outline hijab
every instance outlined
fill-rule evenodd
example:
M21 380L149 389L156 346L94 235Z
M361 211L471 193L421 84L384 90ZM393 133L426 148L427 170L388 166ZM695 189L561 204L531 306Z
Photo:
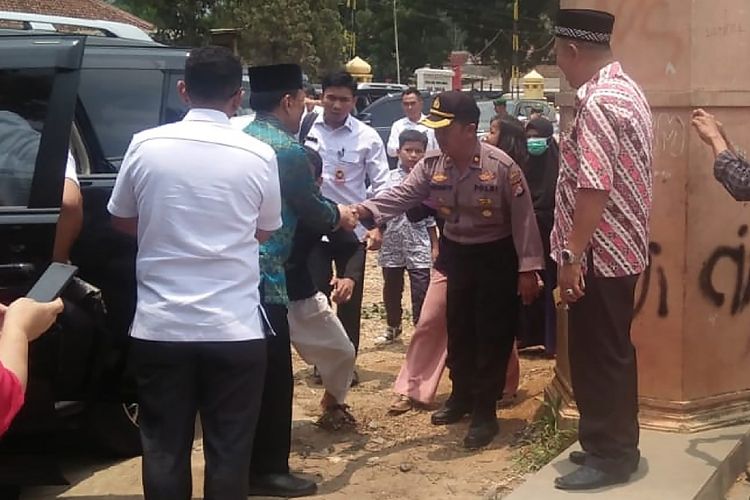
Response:
M539 216L552 217L554 212L555 202L555 193L559 170L559 147L554 137L554 129L552 123L545 118L541 117L529 121L526 126L526 130L535 130L540 138L546 138L549 142L549 147L544 154L537 156L530 155L525 165L521 165L525 175L531 194L535 210Z

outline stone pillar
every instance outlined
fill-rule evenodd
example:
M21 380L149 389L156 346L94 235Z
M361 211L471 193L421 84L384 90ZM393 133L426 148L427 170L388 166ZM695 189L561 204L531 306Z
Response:
M655 137L654 196L650 269L642 276L637 293L637 312L632 336L638 352L641 422L644 427L686 432L702 430L747 420L750 416L750 243L748 204L735 202L713 178L713 157L690 128L691 111L700 106L717 115L740 150L750 146L750 4L745 0L724 0L720 2L688 2L684 0L561 0L562 8L593 8L612 12L616 17L613 50L627 72L645 88L654 115ZM570 389L566 349L565 317L560 315L560 351L555 380L548 391L548 396L563 398L563 415L576 415ZM573 95L569 87L561 95L563 131L572 116Z

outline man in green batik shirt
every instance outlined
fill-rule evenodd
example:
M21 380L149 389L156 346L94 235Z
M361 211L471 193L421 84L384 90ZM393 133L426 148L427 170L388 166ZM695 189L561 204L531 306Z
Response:
M255 120L245 128L245 132L271 146L276 152L282 201L282 214L283 226L260 248L261 302L275 335L268 339L268 362L261 409L254 442L250 478L250 494L254 495L295 497L314 494L317 488L314 482L290 474L288 463L291 441L293 380L287 308L288 301L284 266L291 252L293 237L298 223L321 233L333 231L339 228L351 231L357 224L357 217L347 208L329 201L320 195L303 148L295 139L304 109L305 96L302 80L302 72L299 66L287 64L249 68L251 106L257 113Z

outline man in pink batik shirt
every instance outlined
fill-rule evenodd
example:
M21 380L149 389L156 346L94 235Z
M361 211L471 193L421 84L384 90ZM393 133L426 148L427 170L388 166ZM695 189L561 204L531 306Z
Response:
M558 264L558 283L562 298L569 308L568 321L569 357L573 390L580 413L579 440L584 452L573 452L569 459L582 467L554 482L558 488L572 490L591 489L628 481L640 461L638 415L636 356L630 336L636 282L647 265L652 191L652 153L653 139L651 111L643 92L614 58L609 45L615 19L609 13L587 10L561 10L555 30L557 62L570 84L577 89L574 122L561 143L561 163L556 198L555 222L551 238L552 257Z

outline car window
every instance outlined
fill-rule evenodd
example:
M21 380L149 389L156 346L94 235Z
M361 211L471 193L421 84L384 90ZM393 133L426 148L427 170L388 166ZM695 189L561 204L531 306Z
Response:
M389 127L397 120L404 116L403 110L400 99L390 99L380 102L372 111L371 119L372 119L371 125L374 127Z
M188 109L186 103L184 103L177 90L177 83L184 78L184 72L173 72L169 74L166 92L167 93L164 108L163 119L163 123L170 123L182 120Z
M91 122L105 158L111 162L118 163L122 159L134 133L159 125L162 105L162 94L164 82L164 73L160 70L116 69L92 69L82 71L79 93L84 108Z
M53 69L30 69L24 70L2 69L0 73L0 146L0 207L26 207L29 201L37 156L41 140L42 130L48 113L50 97L54 81L55 73Z

